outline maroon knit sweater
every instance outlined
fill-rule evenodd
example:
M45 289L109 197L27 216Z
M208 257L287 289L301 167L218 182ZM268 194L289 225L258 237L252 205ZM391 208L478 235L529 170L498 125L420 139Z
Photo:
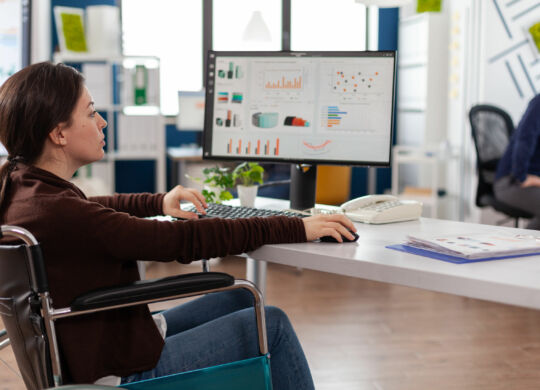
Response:
M12 174L2 223L24 227L34 234L42 246L53 304L56 308L68 306L74 298L88 291L116 285L127 284L139 279L135 260L176 261L188 263L194 260L241 253L252 250L264 244L300 242L307 240L301 219L280 217L242 219L235 220L207 219L188 221L162 222L143 218L162 214L163 194L128 194L88 198L75 185L39 168L19 164ZM62 362L68 382L89 383L108 375L125 376L155 367L164 344L146 305L57 320L56 326Z

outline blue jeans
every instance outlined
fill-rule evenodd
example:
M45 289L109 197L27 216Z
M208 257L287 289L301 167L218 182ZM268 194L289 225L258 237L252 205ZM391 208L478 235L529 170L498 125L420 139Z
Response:
M247 291L241 290L209 294L163 312L167 322L167 331L164 348L158 363L153 369L122 378L122 384L218 365L257 356L259 355L256 321L252 306L253 298ZM272 383L275 390L292 389L315 389L308 365L300 344L289 320L284 312L275 307L269 306L265 308L268 343L271 360Z

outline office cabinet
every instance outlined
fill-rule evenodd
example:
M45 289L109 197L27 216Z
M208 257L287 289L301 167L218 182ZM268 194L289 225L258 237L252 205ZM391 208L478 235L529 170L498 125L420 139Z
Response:
M448 48L447 15L435 13L422 13L405 17L401 17L399 23L397 105L397 140L399 145L411 145L415 146L436 145L446 140L448 61Z
M437 193L448 193L445 188L445 167L436 157L433 152L445 149L447 144L447 125L448 37L448 30L447 16L442 13L417 13L406 15L402 11L399 22L398 63L397 72L397 115L396 134L397 148L394 152L392 193L399 194L405 187L429 189L427 196L416 195L430 205L430 216L439 217Z
M441 170L458 169L458 154L456 150L452 150L447 143L435 149L411 146L394 146L392 152L393 167L392 172L392 194L402 199L411 199L421 201L424 207L423 216L434 218L451 218L457 211L457 198L448 187L440 175ZM424 175L422 185L417 181L411 183L405 176L411 173L410 167L419 169Z

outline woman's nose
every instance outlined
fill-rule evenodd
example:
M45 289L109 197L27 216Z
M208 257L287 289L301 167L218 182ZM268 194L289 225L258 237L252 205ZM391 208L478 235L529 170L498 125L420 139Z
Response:
M101 121L101 123L99 125L101 129L103 129L107 127L107 121L101 116L102 115L98 113L99 117Z

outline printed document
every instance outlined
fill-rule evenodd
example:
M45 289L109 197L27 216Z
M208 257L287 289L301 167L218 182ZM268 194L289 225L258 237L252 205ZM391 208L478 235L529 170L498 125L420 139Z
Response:
M476 233L472 234L439 235L421 234L409 235L407 245L439 253L470 259L476 259L536 253L540 253L540 235L504 234Z

